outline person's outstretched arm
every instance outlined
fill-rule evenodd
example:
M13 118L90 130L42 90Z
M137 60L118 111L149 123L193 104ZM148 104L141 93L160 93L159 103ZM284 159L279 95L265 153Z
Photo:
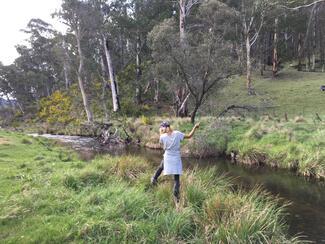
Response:
M184 138L184 139L188 139L192 138L192 137L194 134L197 128L199 128L200 124L201 123L199 123L195 124L195 125L189 134L185 135Z

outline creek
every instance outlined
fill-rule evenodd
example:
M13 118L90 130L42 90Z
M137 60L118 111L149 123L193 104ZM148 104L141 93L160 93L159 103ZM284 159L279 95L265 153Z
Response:
M281 198L285 202L290 202L290 204L286 209L287 214L286 219L289 226L289 234L303 236L303 239L311 241L315 243L325 243L325 182L309 181L302 177L297 176L287 170L273 169L266 167L255 168L234 164L228 160L220 158L199 159L187 158L183 158L183 163L185 168L202 167L216 167L219 172L227 175L233 178L233 184L248 190L259 186L276 196ZM143 157L153 164L158 166L162 158L162 152L157 150L151 150L138 147L119 147L109 148L99 145L94 139L88 138L63 136L45 135L45 137L58 140L68 144L79 153L81 159L88 161L98 155L106 154L115 155L134 155Z

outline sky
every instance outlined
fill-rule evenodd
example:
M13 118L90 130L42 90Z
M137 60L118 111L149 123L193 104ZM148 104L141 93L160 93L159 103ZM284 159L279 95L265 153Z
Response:
M12 63L18 57L18 53L16 52L15 45L24 43L24 40L28 38L28 35L19 30L25 29L30 19L35 18L39 18L53 25L54 28L60 31L65 31L65 26L56 19L52 19L51 14L60 8L61 0L0 0L0 29L1 33L0 44L0 60L3 64L8 65Z

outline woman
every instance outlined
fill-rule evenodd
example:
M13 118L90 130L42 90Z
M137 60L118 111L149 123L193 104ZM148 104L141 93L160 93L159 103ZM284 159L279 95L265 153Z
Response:
M156 186L158 179L163 170L165 175L174 175L174 179L175 183L174 184L173 193L178 203L179 202L180 196L179 192L180 184L180 176L182 173L182 165L180 149L180 142L184 139L188 139L192 137L196 129L199 128L199 123L195 125L191 131L188 135L178 131L173 131L170 126L169 122L165 121L160 124L160 142L163 146L164 151L165 149L164 157L159 167L151 179L151 183Z

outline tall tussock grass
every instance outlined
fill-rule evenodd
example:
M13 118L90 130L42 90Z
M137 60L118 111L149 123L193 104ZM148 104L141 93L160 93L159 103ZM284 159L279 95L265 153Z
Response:
M9 165L0 164L1 169L7 167L0 176L2 197L0 201L0 230L1 242L8 243L173 243L299 243L299 239L287 236L284 207L279 201L260 189L255 189L251 191L237 190L232 185L232 180L226 176L219 174L216 168L186 170L181 178L181 198L179 204L175 204L172 194L173 178L161 176L157 187L150 186L150 177L154 171L154 167L141 157L129 156L115 157L103 156L86 163L73 159L68 162L60 161L56 148L49 152L45 146L39 146L34 154L26 154L29 169L18 167L22 162L15 162L15 154L5 151L13 160ZM55 163L42 165L32 159L39 154L55 159ZM10 177L25 173L25 178ZM36 143L28 145L24 144L24 148L34 147ZM43 168L50 169L45 175Z

